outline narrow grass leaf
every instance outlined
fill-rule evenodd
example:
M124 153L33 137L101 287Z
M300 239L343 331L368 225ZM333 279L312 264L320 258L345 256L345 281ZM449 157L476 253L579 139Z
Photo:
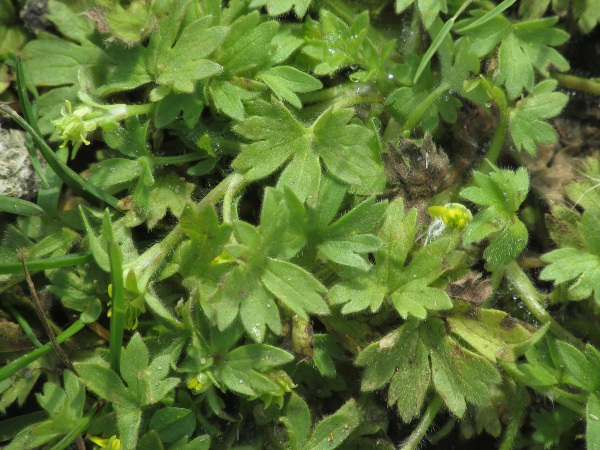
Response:
M2 211L14 214L25 216L32 216L45 214L44 210L37 205L31 202L17 198L12 197L4 195L0 195L0 211Z
M110 328L109 351L111 369L118 373L122 342L124 334L125 312L124 286L122 264L122 252L118 245L111 239L108 244L108 252L112 285L111 315L110 320Z
M472 22L468 25L455 31L458 33L462 33L468 31L486 23L513 5L517 0L505 0L494 8L478 19Z
M18 95L23 113L25 119L40 136L42 134L37 124L36 117L33 112L29 100L27 92L27 87L25 81L25 77L24 70L20 56L17 59L16 70ZM29 154L33 168L40 178L44 187L48 187L48 184L43 172L37 153L33 145L25 145Z

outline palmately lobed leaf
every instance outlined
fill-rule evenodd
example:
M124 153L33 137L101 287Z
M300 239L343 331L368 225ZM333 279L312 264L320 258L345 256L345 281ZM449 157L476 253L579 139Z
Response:
M533 88L531 94L518 102L510 114L509 125L511 136L518 150L524 149L533 156L536 152L536 144L554 144L557 140L557 133L553 126L542 120L557 116L567 104L568 98L564 93L554 92L557 82L553 80L548 80L540 83Z

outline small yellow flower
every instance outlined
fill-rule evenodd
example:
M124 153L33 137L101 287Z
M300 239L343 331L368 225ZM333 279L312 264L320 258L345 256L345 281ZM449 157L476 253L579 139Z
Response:
M199 394L205 392L212 386L212 382L205 372L199 373L188 381L187 386L194 394Z
M447 227L454 228L463 229L473 218L472 214L468 208L461 204L457 203L449 203L443 206L433 206L428 208L429 214L433 217L439 217Z
M92 436L88 438L92 442L99 446L100 449L105 450L121 450L121 441L116 437L118 436L114 435L109 438L103 438Z

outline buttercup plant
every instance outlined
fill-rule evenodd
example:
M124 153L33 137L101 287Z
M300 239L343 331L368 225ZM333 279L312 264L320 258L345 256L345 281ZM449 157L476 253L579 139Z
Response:
M596 2L453 0L226 0L48 0L47 10L33 11L30 2L0 0L0 92L4 128L24 128L26 150L40 184L37 200L0 196L0 294L1 298L0 441L8 449L87 447L112 449L381 449L494 445L502 449L598 447L600 440L600 335L597 331L600 270L598 149L583 141L575 144L560 114L573 124L565 89L600 94L599 82L571 74L571 36L592 32L598 21Z

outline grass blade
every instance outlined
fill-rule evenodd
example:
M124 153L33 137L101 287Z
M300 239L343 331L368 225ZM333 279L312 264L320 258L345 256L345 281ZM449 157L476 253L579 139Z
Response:
M23 116L25 119L40 136L41 133L37 124L36 115L34 115L30 104L25 81L25 75L24 70L20 56L17 57L16 67L17 89ZM47 181L44 175L35 147L30 139L26 139L26 147L28 151L33 168L40 178L44 187L47 187Z
M45 212L42 208L35 204L31 202L17 198L12 197L4 195L0 195L0 211L26 216L32 216L45 214Z
M110 319L109 359L112 370L118 373L122 342L124 334L125 312L124 285L122 265L122 255L121 250L117 244L112 240L110 240L108 246L112 286L111 314Z
M413 84L416 84L422 73L442 43L445 38L449 33L456 20L473 0L467 0L459 9L453 17L446 22L424 55L419 65L413 80Z
M0 108L8 114L27 132L31 134L39 149L49 165L54 171L64 182L68 186L77 194L86 199L94 203L100 200L117 209L118 199L102 190L96 186L84 179L62 162L52 150L45 141L42 136L35 131L32 126L28 123L11 108L7 105L0 105Z
M90 253L75 253L62 256L51 257L36 261L26 261L26 267L31 273L40 271L73 266L84 264L93 261L93 255ZM23 274L23 267L21 263L11 263L9 264L0 264L0 274Z
M0 382L11 377L13 375L20 370L25 368L30 364L49 352L54 349L52 342L48 342L40 348L36 349L25 355L11 362L0 368ZM61 333L56 337L56 341L60 344L67 340L77 333L85 327L85 323L80 320L77 320L66 330Z
M455 31L458 33L462 33L468 31L481 25L487 22L492 19L496 16L500 14L514 4L517 0L505 0L490 11L478 19L474 21L468 25Z
M4 306L13 316L15 318L25 334L37 348L42 347L42 345L37 338L34 333L30 326L24 317L9 303L5 303Z

